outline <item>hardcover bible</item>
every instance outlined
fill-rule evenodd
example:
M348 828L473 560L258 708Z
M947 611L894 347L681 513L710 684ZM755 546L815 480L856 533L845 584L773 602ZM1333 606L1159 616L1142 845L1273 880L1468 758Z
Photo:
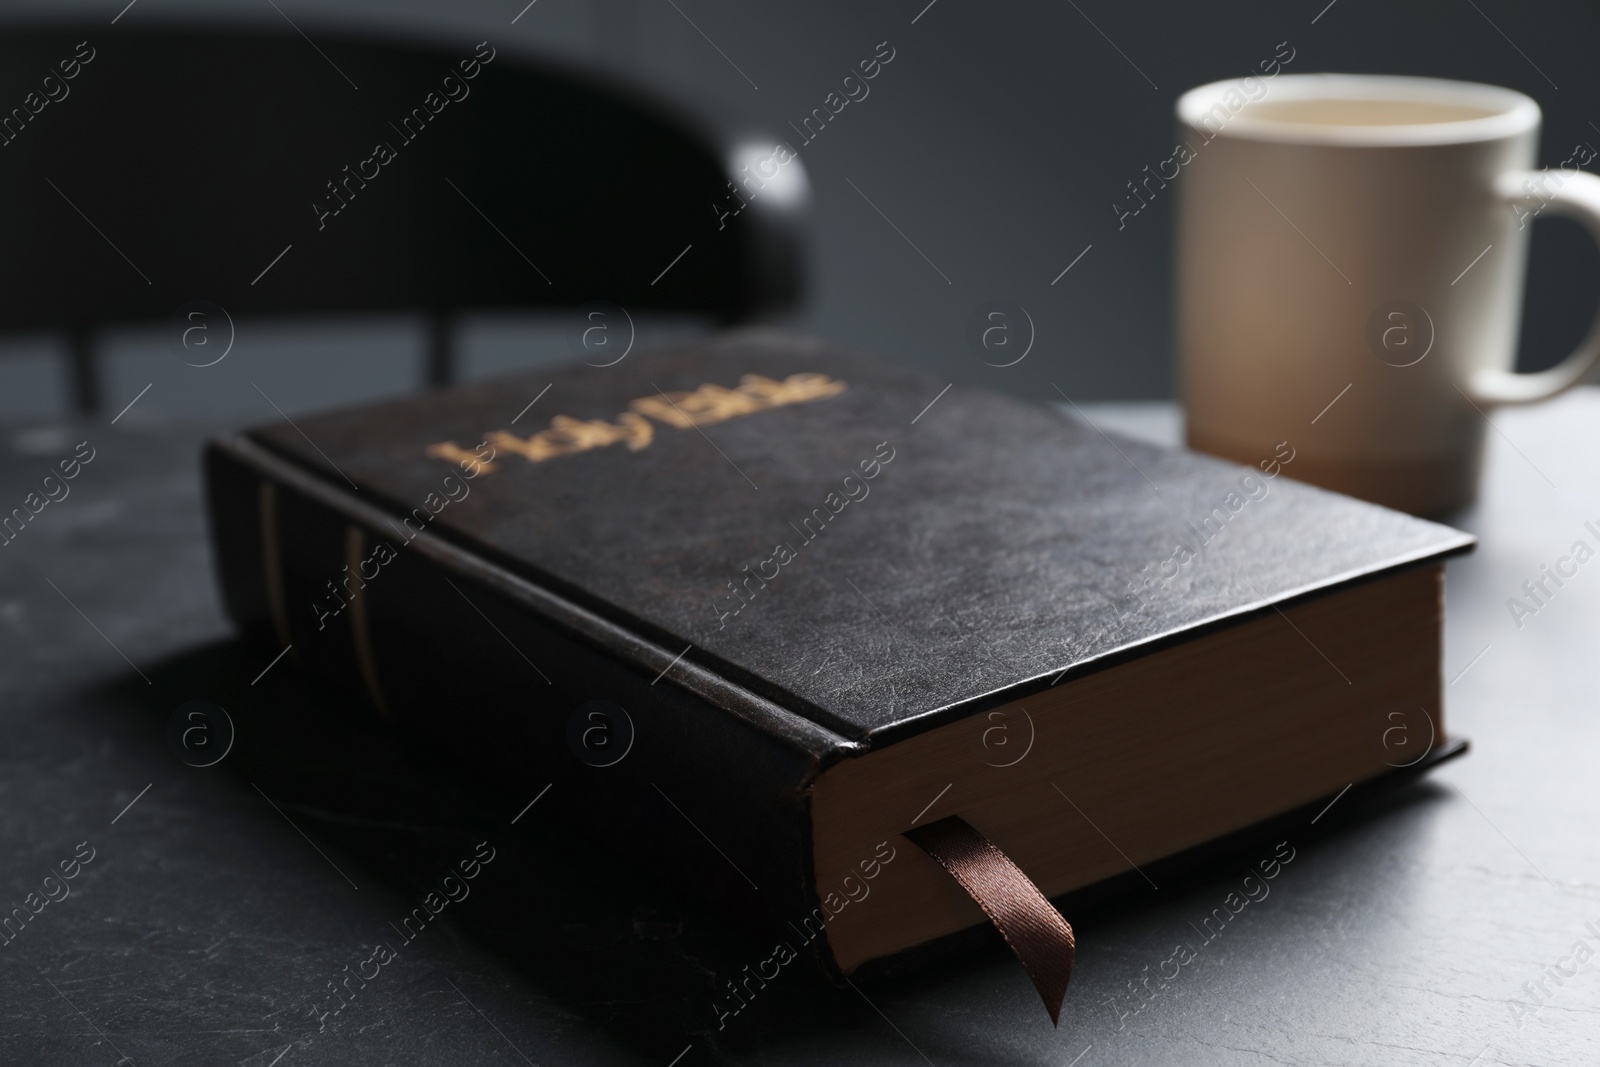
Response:
M1469 535L1289 480L1297 442L1264 441L1253 469L1111 436L1056 410L937 380L807 339L752 331L631 358L604 370L582 364L261 427L212 443L205 454L211 518L226 608L250 635L352 685L401 729L437 732L469 708L490 710L543 757L640 785L646 803L672 802L752 885L779 928L801 930L823 965L838 974L992 920L1049 1000L1070 969L1071 939L1034 905L1381 777L1426 750L1445 751L1440 656L1443 559L1471 547ZM616 765L581 767L563 741L576 712L599 707L631 723L631 747ZM1410 750L1394 749L1395 714L1412 725Z

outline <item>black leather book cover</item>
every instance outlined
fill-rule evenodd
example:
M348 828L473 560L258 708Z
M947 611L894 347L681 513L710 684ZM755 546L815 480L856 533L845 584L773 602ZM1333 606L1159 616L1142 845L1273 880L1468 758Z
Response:
M930 377L804 338L747 332L595 368L581 363L251 430L249 439L390 517L395 551L420 528L503 567L843 737L872 746L1065 680L1076 672L1291 598L1471 546L1469 535L1292 481L1298 441L1264 442L1255 469L1104 434L1077 416ZM297 625L317 626L319 609L310 599L287 606Z

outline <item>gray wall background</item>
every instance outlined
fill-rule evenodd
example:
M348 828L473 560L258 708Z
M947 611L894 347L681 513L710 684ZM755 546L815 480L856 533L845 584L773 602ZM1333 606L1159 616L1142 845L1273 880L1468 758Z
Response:
M1172 101L1189 85L1246 74L1284 42L1295 51L1287 70L1407 73L1494 82L1528 92L1546 109L1541 163L1556 165L1581 140L1600 148L1600 77L1593 56L1600 14L1592 3L1492 0L1245 2L1116 4L1095 0L1056 4L960 0L741 4L725 0L536 0L457 0L451 4L331 0L316 3L260 0L138 0L121 19L150 22L200 13L268 24L288 15L310 36L332 25L424 34L442 28L488 37L503 53L555 54L612 70L718 117L795 138L792 128L883 40L897 53L862 101L852 104L801 152L811 178L814 214L809 301L786 324L955 379L1053 399L1052 382L1078 400L1171 396L1171 189L1120 229L1110 205L1133 179L1172 150ZM252 374L271 377L279 403L293 411L417 386L422 342L414 322L241 323L236 360ZM1600 295L1600 255L1573 223L1541 220L1536 229L1520 363L1526 370L1551 364L1581 337ZM0 343L0 417L13 422L50 418L65 402L52 338L9 338ZM468 323L465 362L474 375L568 356L558 329L535 320ZM1037 324L1037 345L1023 363L1002 370L984 366L966 342L968 321L980 305L998 299L1022 304ZM175 363L152 330L133 328L110 337L112 410ZM127 0L54 0L0 6L0 21L72 14L109 22ZM138 418L231 413L176 386L153 391Z

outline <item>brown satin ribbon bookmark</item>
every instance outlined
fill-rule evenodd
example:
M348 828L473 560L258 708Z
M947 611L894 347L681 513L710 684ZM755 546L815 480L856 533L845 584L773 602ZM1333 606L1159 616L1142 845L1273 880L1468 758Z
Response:
M1070 979L1076 943L1070 925L1021 869L977 830L959 817L952 816L906 832L905 836L938 862L982 909L1029 974L1054 1024L1059 1026L1059 1012Z

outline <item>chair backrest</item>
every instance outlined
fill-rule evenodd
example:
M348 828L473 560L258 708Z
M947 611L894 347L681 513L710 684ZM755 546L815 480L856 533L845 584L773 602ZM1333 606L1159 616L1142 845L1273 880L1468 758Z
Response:
M704 124L617 83L473 42L364 39L302 22L298 26L176 25L142 29L56 24L9 26L0 43L0 330L66 329L79 338L78 401L88 409L96 402L87 339L100 326L166 319L188 301L209 300L236 316L408 311L446 318L464 309L566 309L603 299L637 311L673 311L735 322L780 309L796 300L800 287L798 198L759 195L764 183L734 171L737 146ZM441 345L431 377L449 378L448 347ZM805 187L792 171L788 188Z

